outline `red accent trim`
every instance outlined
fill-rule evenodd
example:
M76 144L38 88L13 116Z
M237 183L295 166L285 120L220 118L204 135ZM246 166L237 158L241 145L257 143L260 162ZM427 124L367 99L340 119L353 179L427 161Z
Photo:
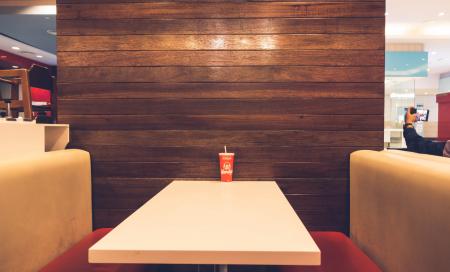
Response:
M436 99L437 103L450 103L450 93L444 93L436 95Z
M450 139L450 93L443 93L445 94L440 94L436 96L436 100L439 105L438 122L438 138L445 141Z
M28 69L34 64L36 64L50 69L52 67L48 65L34 60L29 59L19 55L14 54L1 50L0 51L0 63L5 64L11 68L12 68L13 65L19 66L19 68L24 68Z
M107 228L103 228L95 231L85 237L79 242L41 269L40 272L117 272L143 272L148 270L145 265L133 264L90 264L88 261L88 249L113 229Z
M51 104L51 94L49 90L32 87L30 87L31 97L32 97L32 101L41 102L46 102L49 104Z

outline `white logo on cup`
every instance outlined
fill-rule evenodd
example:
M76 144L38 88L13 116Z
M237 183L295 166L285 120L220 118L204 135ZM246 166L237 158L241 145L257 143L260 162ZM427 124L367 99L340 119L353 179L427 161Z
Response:
M227 162L226 161L223 165L223 167L221 171L222 174L230 174L232 173L232 169L230 168L232 168L231 163Z

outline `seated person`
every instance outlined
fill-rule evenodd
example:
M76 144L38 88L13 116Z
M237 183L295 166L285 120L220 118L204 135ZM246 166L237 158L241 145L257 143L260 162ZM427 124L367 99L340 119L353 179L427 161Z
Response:
M450 141L444 142L438 142L426 140L422 137L418 135L413 125L414 122L416 122L416 115L411 113L411 106L407 111L405 118L405 123L403 133L406 143L408 151L413 152L441 156L450 157Z

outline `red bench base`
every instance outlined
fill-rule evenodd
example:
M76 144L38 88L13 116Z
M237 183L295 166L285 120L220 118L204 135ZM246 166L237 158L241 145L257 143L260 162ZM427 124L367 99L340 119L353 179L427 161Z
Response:
M311 232L311 235L321 250L322 254L322 261L320 266L281 266L279 272L381 272L377 265L370 260L361 250L354 245L350 239L341 233L335 232ZM121 264L88 264L88 249L113 229L98 229L86 237L70 249L43 268L40 272L136 272L153 271L154 267L143 265Z
M321 257L321 266L288 266L280 267L280 272L381 272L377 265L357 247L352 242L348 237L341 233L337 232L311 232L312 237L320 249L322 254Z
M142 272L147 271L148 267L144 265L124 264L92 264L88 263L88 249L113 229L107 228L103 228L95 231L88 235L74 246L45 266L40 272Z

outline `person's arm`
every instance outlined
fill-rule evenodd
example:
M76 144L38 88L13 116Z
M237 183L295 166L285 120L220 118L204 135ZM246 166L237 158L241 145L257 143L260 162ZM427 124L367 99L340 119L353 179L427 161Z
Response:
M418 135L413 125L416 120L416 116L410 113L410 107L405 116L405 123L404 128L403 135L405 139L408 151L419 153L435 155L442 156L445 143L429 141Z

